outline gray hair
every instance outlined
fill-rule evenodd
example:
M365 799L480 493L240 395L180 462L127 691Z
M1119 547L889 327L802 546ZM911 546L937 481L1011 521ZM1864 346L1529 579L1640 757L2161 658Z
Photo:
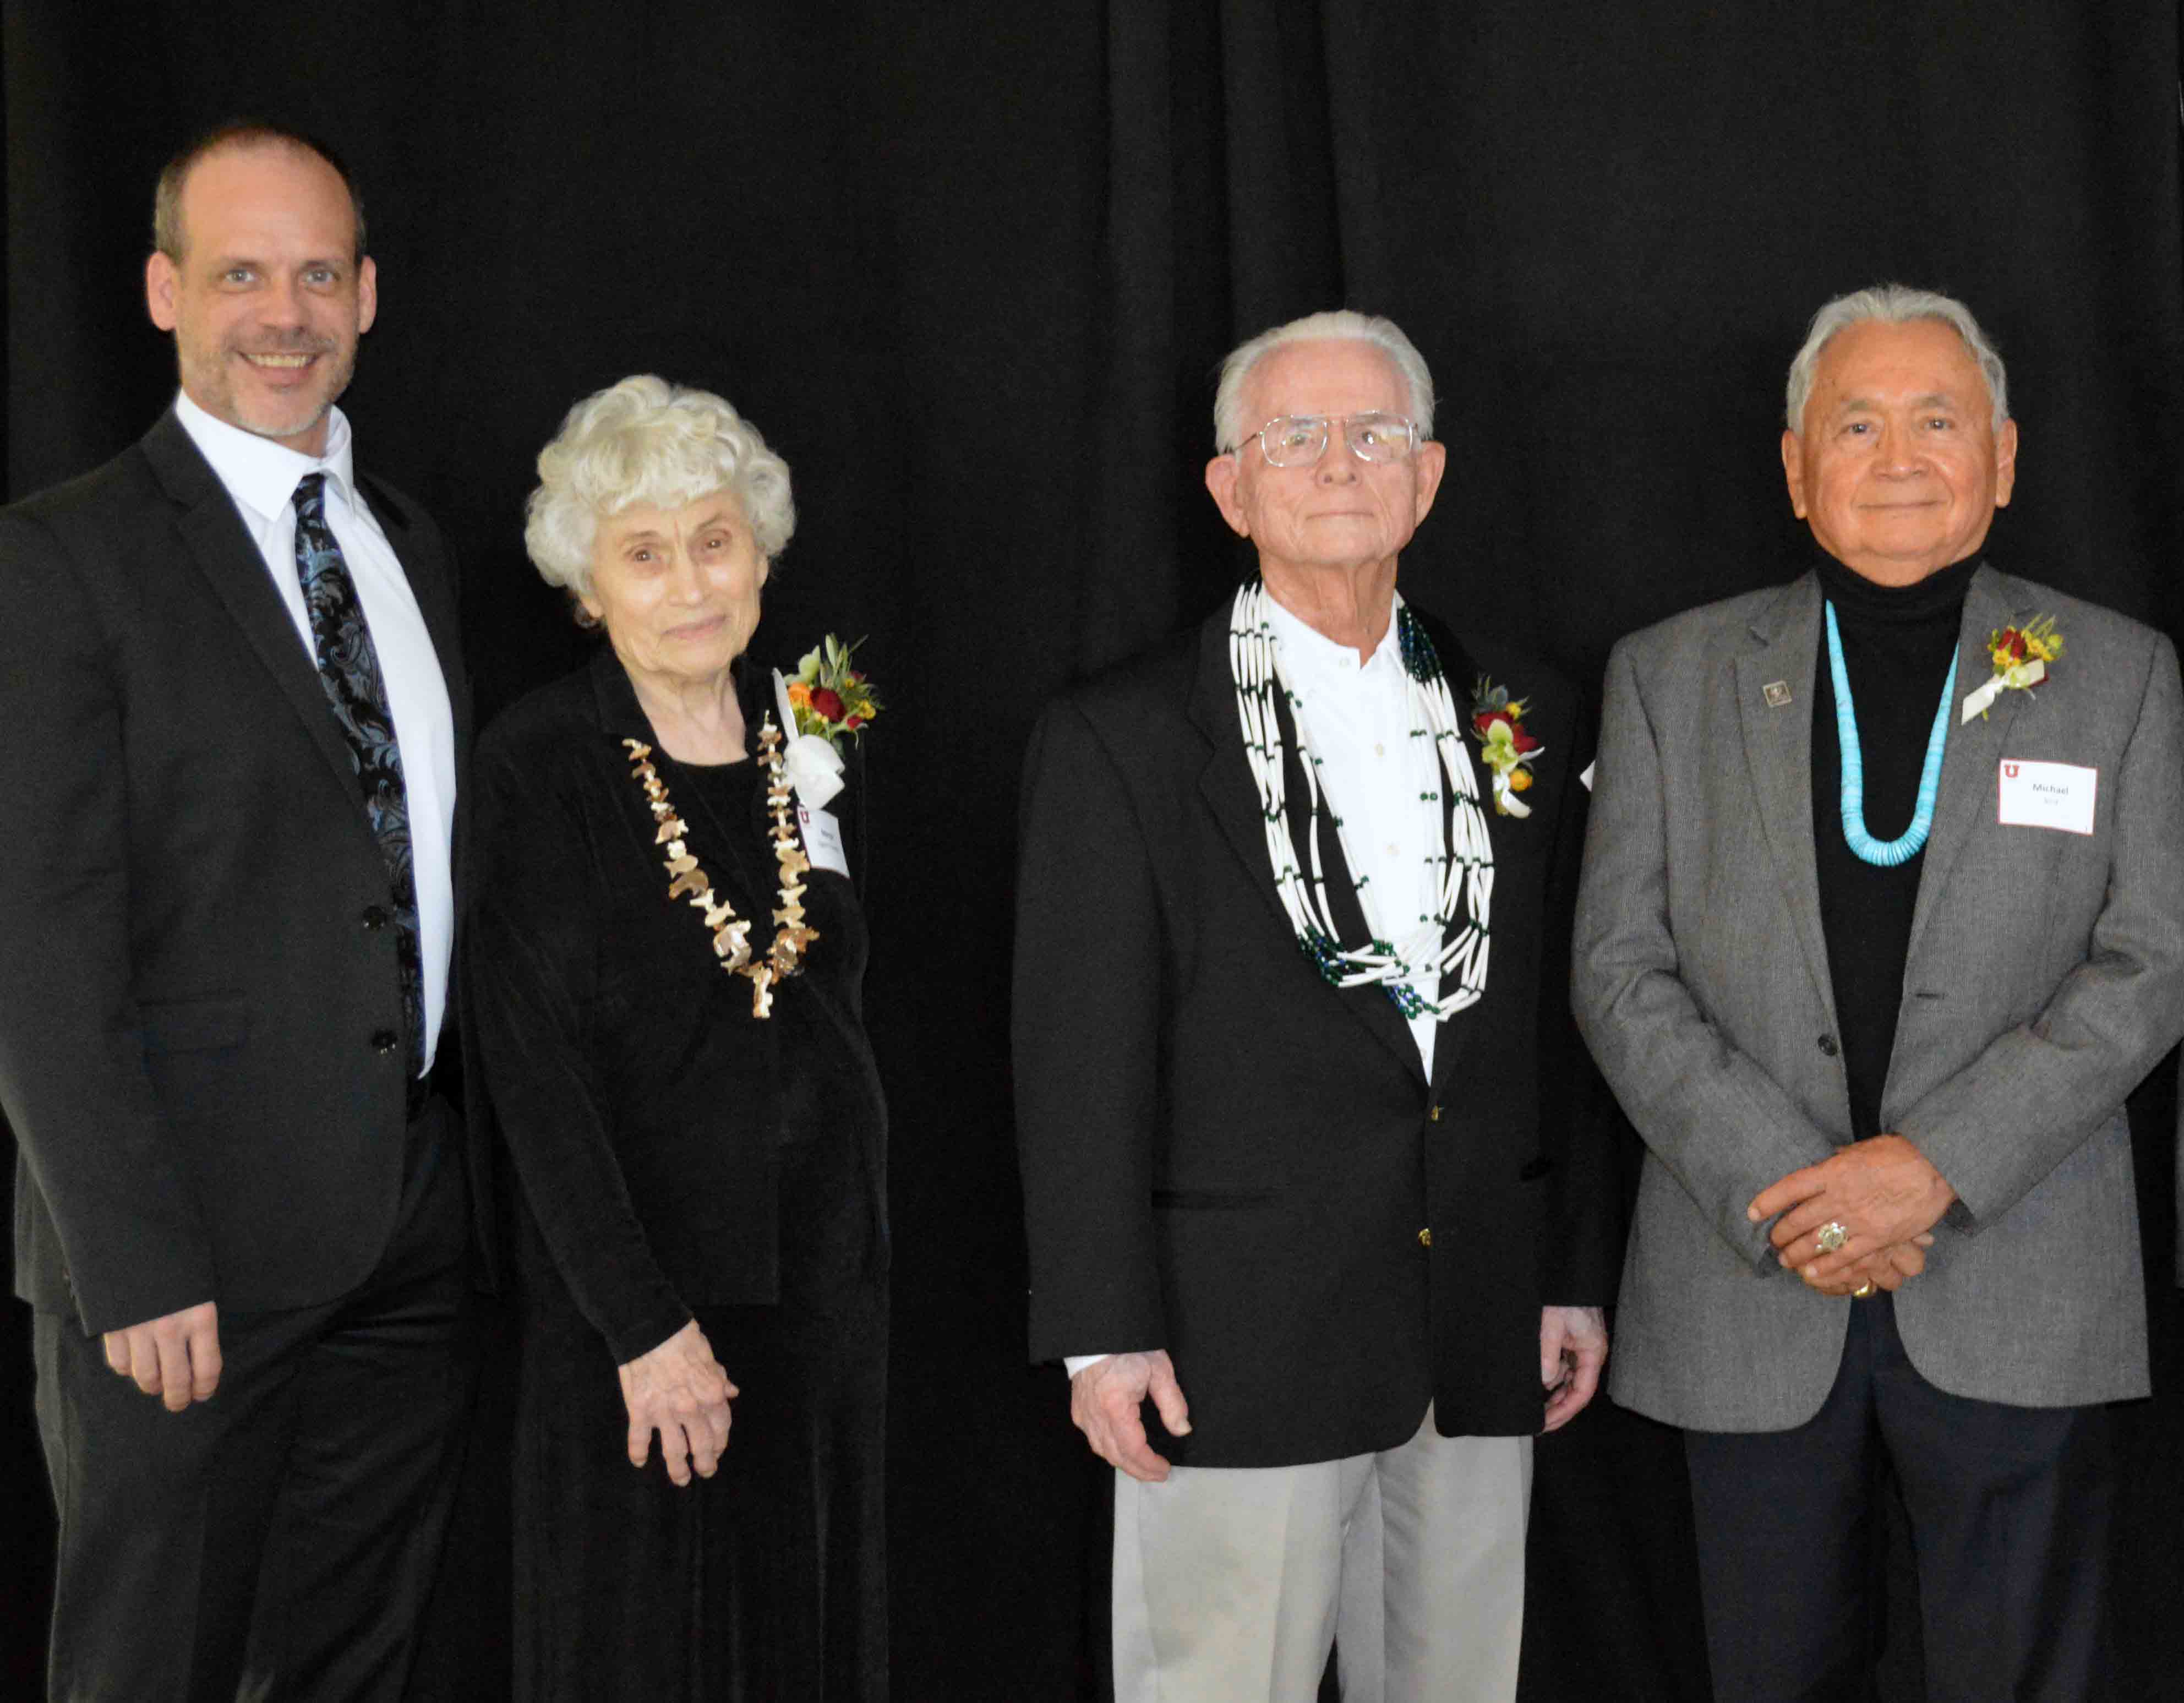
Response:
M1951 297L1899 284L1886 283L1847 293L1826 303L1814 317L1806 338L1788 370L1785 423L1791 432L1802 434L1802 417L1820 354L1834 336L1856 324L1869 321L1899 324L1927 319L1942 322L1956 331L1982 374L1991 402L1991 428L1998 432L2008 418L2006 377L2003 361L1966 304Z
M543 578L580 598L591 593L591 554L599 521L637 504L677 509L722 489L736 496L761 554L770 561L786 546L796 526L788 467L727 402L710 392L671 385L655 376L638 374L599 392L571 408L558 434L537 457L539 484L527 499L524 545Z
M1424 359L1401 329L1390 320L1345 309L1317 313L1268 330L1234 349L1223 363L1213 409L1217 448L1222 454L1235 451L1249 431L1263 423L1243 419L1245 385L1261 359L1284 344L1310 340L1351 340L1370 343L1390 356L1404 381L1410 398L1409 412L1422 440L1431 438L1435 400L1433 384Z

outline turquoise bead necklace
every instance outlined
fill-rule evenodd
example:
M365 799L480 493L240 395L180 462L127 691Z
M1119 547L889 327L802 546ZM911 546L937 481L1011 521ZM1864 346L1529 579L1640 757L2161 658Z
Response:
M1867 864L1884 867L1897 866L1918 854L1927 841L1933 821L1958 665L1953 657L1927 743L1912 823L1901 837L1883 843L1868 832L1864 817L1864 781L1862 752L1836 611L1831 600L1824 604L1841 759L1841 816L1846 839L1852 853Z

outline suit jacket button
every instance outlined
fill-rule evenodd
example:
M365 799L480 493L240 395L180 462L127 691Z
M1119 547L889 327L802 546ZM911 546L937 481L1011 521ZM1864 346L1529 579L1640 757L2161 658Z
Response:
M376 932L384 928L390 920L390 915L386 908L375 904L366 908L361 915L362 927L370 932Z
M1429 1248L1432 1245L1432 1233L1429 1227L1418 1230L1418 1238L1421 1245Z
M1439 1122L1442 1116L1442 1107L1438 1102L1429 1106L1427 1114L1429 1121Z
M393 1031L382 1029L373 1032L370 1038L370 1044L375 1051L383 1055L393 1053L400 1045L400 1038Z
M1837 1056L1841 1049L1833 1035L1823 1034L1818 1038L1818 1045L1820 1051L1825 1055L1831 1058Z

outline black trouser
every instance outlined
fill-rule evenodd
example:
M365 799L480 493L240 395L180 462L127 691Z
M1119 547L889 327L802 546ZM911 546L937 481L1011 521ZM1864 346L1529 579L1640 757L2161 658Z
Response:
M1910 1365L1886 1295L1854 1304L1841 1367L1825 1404L1809 1422L1785 1433L1686 1434L1708 1647L1717 1703L1856 1703L1872 1697L1886 1587L1880 1561L1887 1483L1900 1485L1915 1550L1928 1703L2092 1703L2110 1695L2104 1609L2113 1494L2113 1444L2105 1408L2022 1408L1955 1396L1935 1389Z
M475 1373L465 1256L469 1213L454 1113L434 1098L412 1126L398 1222L378 1268L353 1293L331 1304L290 1311L220 1316L223 1370L216 1395L176 1415L107 1366L99 1338L86 1336L73 1316L36 1318L36 1412L60 1520L47 1695L57 1703L224 1703L297 1698L320 1703L399 1699L408 1676L421 1611L437 1563Z

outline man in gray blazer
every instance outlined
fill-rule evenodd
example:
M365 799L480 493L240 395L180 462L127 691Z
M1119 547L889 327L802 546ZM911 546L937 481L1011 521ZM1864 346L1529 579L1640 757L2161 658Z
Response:
M1997 570L1981 555L1994 511L2010 498L2018 445L2000 359L1961 303L1892 285L1827 303L1791 367L1782 454L1792 504L1819 548L1790 582L1693 611L1623 640L1611 657L1574 946L1574 1005L1585 1038L1649 1148L1623 1279L1614 1400L1686 1429L1711 1661L1723 1699L1867 1696L1879 1633L1878 1490L1893 1475L1915 1537L1930 1699L2089 1699L2106 1695L2101 1605L2112 1472L2103 1404L2148 1392L2144 1313L2126 1097L2184 1028L2184 701L2170 643L2120 615Z

